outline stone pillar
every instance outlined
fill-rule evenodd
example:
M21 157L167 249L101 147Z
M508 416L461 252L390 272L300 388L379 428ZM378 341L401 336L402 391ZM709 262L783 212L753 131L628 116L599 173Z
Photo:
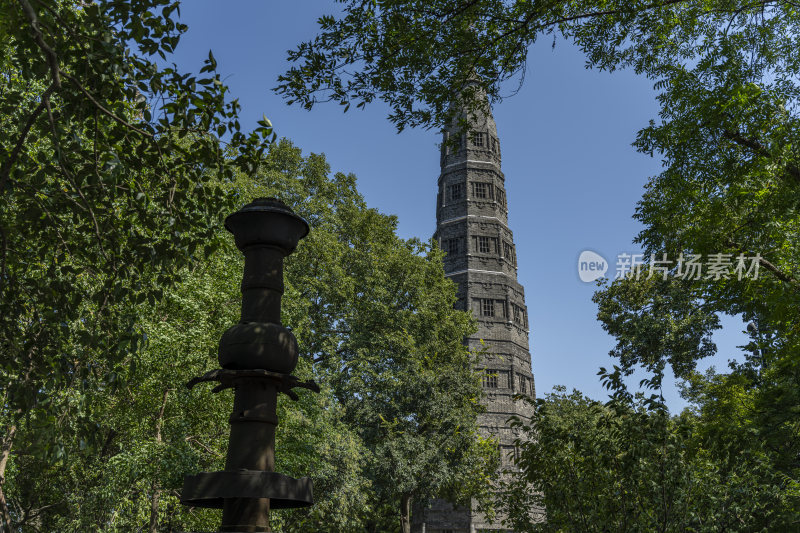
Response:
M221 367L189 382L190 388L200 382L219 381L214 393L229 388L235 389L233 411L229 419L231 427L225 470L186 476L180 501L186 505L223 509L220 532L270 532L269 515L271 509L312 505L312 485L307 477L296 479L274 472L277 394L282 392L297 400L292 389L299 386L320 392L314 381L301 382L291 375L298 361L298 346L294 335L281 324L281 300L283 292L283 262L309 230L308 224L283 203L272 198L256 200L226 218L225 226L234 236L236 245L245 257L242 291L241 321L224 332L219 344L218 359Z

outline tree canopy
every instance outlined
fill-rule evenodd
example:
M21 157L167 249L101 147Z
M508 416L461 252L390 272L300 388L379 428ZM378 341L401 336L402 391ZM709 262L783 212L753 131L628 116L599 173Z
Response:
M317 36L289 51L288 60L294 64L280 78L276 90L289 101L310 109L321 102L334 101L348 109L351 104L361 107L379 98L391 107L389 118L400 130L408 126L440 127L449 123L449 103L468 86L476 83L492 102L501 100L505 82L524 79L528 49L545 37L566 35L587 53L587 67L610 69L632 67L658 81L668 72L670 62L692 65L703 56L712 61L721 57L723 40L735 47L757 50L769 42L772 50L763 57L790 78L797 59L789 52L796 48L798 15L792 2L763 0L755 2L713 0L701 2L675 0L615 2L583 0L564 2L545 2L486 0L451 2L444 0L389 0L380 3L342 0L340 13L321 17Z
M396 238L393 219L366 208L350 176L330 176L323 157L303 157L286 142L269 149L274 134L266 118L252 134L240 131L238 104L217 74L212 53L196 77L166 62L187 28L177 20L179 2L0 0L0 155L0 438L0 518L6 531L212 528L213 514L181 508L174 493L184 472L216 467L224 444L228 397L181 388L186 378L208 370L219 331L234 321L239 258L220 229L221 217L253 195L277 195L308 219L315 231L287 266L286 318L306 351L298 371L323 382L323 394L282 405L278 460L282 471L304 475L312 464L321 497L317 508L280 515L285 531L389 531L408 526L409 502L445 492L455 499L483 498L496 461L491 442L475 437L479 387L461 339L473 330L468 317L453 310L453 288L442 276L439 252L428 244ZM348 108L384 99L396 127L448 125L455 94L480 107L501 99L504 84L524 74L528 48L546 38L564 35L584 51L590 68L630 68L654 81L661 114L637 134L635 149L663 159L663 172L651 178L634 215L645 227L636 239L649 257L756 257L760 276L679 278L675 261L663 277L621 278L597 291L598 318L618 342L612 353L620 365L602 375L614 396L607 406L561 391L537 404L512 477L510 518L517 530L582 529L587 520L624 530L796 530L798 519L800 347L800 165L798 116L800 13L791 1L538 2L389 0L375 3L347 0L342 15L321 18L319 35L288 54L294 64L278 81L278 92L306 109L330 99ZM752 340L728 373L696 373L696 361L716 352L711 338L721 312L743 317ZM671 419L658 393L668 365L683 380L691 409ZM629 395L621 378L643 365L652 397ZM549 523L533 523L523 504L546 504Z
M75 440L82 449L103 450L103 437L86 413L109 390L117 390L144 338L136 318L136 305L155 303L214 238L221 218L234 204L218 185L232 178L236 170L252 171L273 134L266 121L249 135L239 130L238 105L215 72L216 63L211 53L199 77L183 74L163 61L177 45L186 26L175 21L179 3L157 0L138 2L67 2L3 0L0 4L0 125L4 133L0 142L0 372L2 431L1 481L11 453L36 457L55 463L63 458ZM34 512L34 508L9 509L0 482L0 517L7 526L14 511L20 519ZM14 452L23 434L25 444ZM209 184L212 172L220 181Z
M575 390L570 395L561 387L535 402L535 413L532 421L517 423L523 433L517 467L505 485L502 501L509 518L508 525L518 532L609 531L717 532L726 530L747 531L792 531L797 523L796 504L799 491L772 463L768 445L752 439L747 448L758 453L735 454L743 452L742 432L737 427L747 409L745 397L733 390L723 393L715 392L716 401L727 405L725 416L733 416L733 420L688 412L671 417L663 407L640 395L617 394L614 401L607 404L588 399ZM547 514L545 523L533 521L529 509L543 505ZM721 426L733 431L725 435L710 435Z
M312 475L317 502L311 509L277 513L275 523L285 531L399 530L402 501L447 491L456 498L482 497L487 490L479 481L494 471L497 453L490 441L481 441L476 433L480 388L472 356L460 342L475 326L467 314L454 309L455 287L444 277L440 252L418 241L403 241L395 235L396 220L368 208L356 190L353 175L331 174L323 156L304 156L286 140L271 148L254 178L239 173L222 191L242 203L256 196L277 195L310 221L312 232L287 262L283 321L292 327L301 347L300 377L317 379L323 386L322 395L303 394L297 403L281 399L276 468L291 475ZM111 385L65 385L60 394L79 404L74 417L67 415L58 427L63 452L56 456L38 452L36 440L49 422L33 414L19 424L5 477L10 521L21 530L127 531L148 525L150 531L214 528L218 519L213 511L192 511L177 503L183 474L223 468L231 397L199 387L190 391L183 386L189 379L217 366L216 349L220 334L238 317L242 257L220 226L205 258L185 267L160 300L135 306L135 326L147 336ZM85 348L75 340L73 350Z
M319 35L288 53L293 64L281 78L277 90L291 102L310 108L325 100L362 106L380 98L391 107L390 118L399 129L410 126L440 127L451 121L449 102L467 86L479 86L472 96L487 94L491 103L499 101L509 80L524 78L528 48L547 38L566 37L585 53L587 67L609 70L628 68L653 80L661 113L636 135L635 149L663 160L663 172L650 178L634 215L644 226L634 241L642 246L646 260L664 261L664 274L625 277L601 287L594 297L602 325L618 341L611 354L620 364L603 374L614 395L608 407L588 405L584 399L558 394L542 404L533 425L542 433L523 446L519 483L527 479L542 490L554 528L583 529L574 522L579 502L611 527L652 529L628 513L629 522L613 522L621 493L604 492L609 486L605 463L621 452L628 455L638 446L621 431L609 442L609 429L641 416L642 428L630 427L643 443L662 443L652 453L678 462L667 463L682 480L668 502L689 513L663 529L689 527L704 531L797 528L797 508L800 332L800 153L800 98L800 11L793 1L720 1L543 2L486 0L454 3L398 0L376 3L347 1L341 14L321 18ZM717 352L712 339L722 313L741 317L751 338L727 373L696 373L696 362ZM693 404L681 419L667 420L659 391L668 367L685 382L684 394ZM644 383L654 394L640 405L631 399L621 378L639 367L650 372ZM731 267L723 276L703 270L696 278L681 275L683 260L715 258ZM740 256L755 258L755 268L743 277L732 270ZM534 525L523 511L516 515L515 527L547 530L551 525ZM579 434L560 429L573 418L583 420ZM576 469L587 481L564 487ZM664 500L640 500L655 514ZM585 458L590 453L600 454L596 462Z
M251 134L240 131L239 105L220 78L211 52L196 77L167 62L187 27L178 21L179 3L162 0L78 2L3 0L0 4L0 123L6 135L0 140L0 394L0 512L4 531L45 531L213 529L214 512L189 510L176 502L183 474L219 467L227 435L230 397L182 387L188 379L216 365L214 351L221 330L235 323L241 260L222 229L221 218L253 196L276 195L309 220L314 231L287 267L286 318L306 351L298 371L323 383L323 394L282 404L277 459L282 472L315 476L318 504L310 510L283 514L278 519L284 531L399 530L402 501L444 489L465 500L481 494L482 486L472 481L492 468L497 453L475 435L479 388L471 356L459 341L473 326L468 316L453 309L454 288L443 276L440 253L426 243L398 239L394 219L366 207L351 176L331 174L323 156L304 156L287 142L272 146L274 135L266 118ZM416 453L431 475L416 481L410 454Z

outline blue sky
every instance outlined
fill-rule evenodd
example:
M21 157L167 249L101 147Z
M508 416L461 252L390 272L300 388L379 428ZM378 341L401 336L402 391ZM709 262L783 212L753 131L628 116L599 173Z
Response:
M564 41L551 48L552 41L545 39L531 49L526 79L521 91L495 106L494 113L501 142L509 208L509 221L517 245L520 282L525 286L530 320L533 369L539 396L559 385L578 389L591 397L604 400L606 394L596 376L599 367L615 363L607 354L614 344L596 319L596 306L590 301L595 285L579 281L576 260L582 250L591 249L611 261L609 275L613 275L617 253L639 251L631 242L641 226L631 217L648 177L659 173L661 160L637 153L631 146L637 131L657 116L658 108L651 82L630 72L603 73L585 69L582 54ZM242 105L242 126L248 130L264 113L272 122L279 136L289 138L305 152L325 153L333 171L353 172L369 205L398 218L400 236L428 239L435 229L436 183L439 171L438 133L412 129L399 134L386 118L388 109L380 102L344 114L337 104L320 104L311 111L289 106L271 90L287 67L286 50L315 35L318 16L336 13L340 5L330 1L283 2L190 0L181 6L181 20L190 26L173 59L183 71L198 72L210 49L218 62L218 70ZM746 341L741 320L726 316L723 329L714 336L720 353L700 365L701 370L713 365L722 371ZM673 412L686 406L673 385L663 391ZM510 85L507 94L517 87Z

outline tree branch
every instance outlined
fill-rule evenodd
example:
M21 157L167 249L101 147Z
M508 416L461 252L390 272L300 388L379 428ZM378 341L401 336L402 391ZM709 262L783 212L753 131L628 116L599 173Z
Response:
M24 517L20 520L18 525L25 524L31 520L36 518L42 513L46 510L55 507L64 503L68 500L63 499L62 500L38 508L32 509L28 508L23 510Z
M796 284L800 283L797 279L779 269L778 267L763 257L759 257L759 262L761 266L762 266L774 274L778 279L787 283Z
M576 14L571 16L563 17L534 26L532 30L540 30L568 22L571 22L588 18L619 14L619 8L610 10ZM536 15L542 14L536 10L532 10L515 26L492 40L492 45L526 28ZM687 2L689 0L669 0L662 2L656 2L643 7L640 12L648 11L652 9L665 7L674 4Z
M120 124L140 134L149 138L153 138L152 134L136 127L112 112L105 107L93 97L83 85L74 77L62 70L60 70L61 75L73 82L80 91L102 112Z
M159 504L161 489L156 478L154 478L151 485L152 493L151 508L149 526L149 533L156 533L157 529ZM162 401L156 421L155 442L162 443L162 430L164 414L169 393L172 389L164 389Z
M117 433L112 427L108 434L104 444L100 452L100 457L102 458L106 457L109 453L110 447L113 441L117 437Z
M5 285L7 277L7 266L6 261L8 249L8 243L6 235L4 228L0 225L0 246L3 248L0 251L0 290Z
M768 260L758 255L759 261L759 265L763 267L774 274L776 278L783 282L795 285L800 285L800 281L782 270ZM746 252L741 245L730 239L728 239L727 244L732 247L736 248L739 252L743 254Z
M54 50L44 41L42 32L39 27L39 22L35 11L27 0L17 0L23 10L31 25L33 36L37 44L45 54L53 79L53 83L56 88L61 88L60 71L58 64L58 58Z
M47 102L51 93L55 90L56 86L55 82L40 96L40 103L31 114L22 130L18 139L8 158L0 168L0 193L2 193L11 170L23 146L29 132L36 118L47 106Z
M206 452L219 458L223 457L223 455L212 449L206 445L201 442L197 437L192 435L185 438L185 442L193 442L197 444L206 451Z
M774 159L774 157L766 147L756 140L745 137L738 131L733 131L725 129L727 130L723 130L723 136L728 139L741 146L748 148L755 153L767 158ZM800 184L800 168L792 164L786 164L786 170L791 177Z
M51 126L51 130L53 135L53 142L56 148L59 165L64 173L67 179L84 202L85 208L91 216L94 226L99 248L106 260L110 260L104 248L99 226L94 211L75 180L74 177L65 164L56 127L49 100L45 100L45 106L47 110L48 119ZM76 205L80 205L79 204L73 200Z

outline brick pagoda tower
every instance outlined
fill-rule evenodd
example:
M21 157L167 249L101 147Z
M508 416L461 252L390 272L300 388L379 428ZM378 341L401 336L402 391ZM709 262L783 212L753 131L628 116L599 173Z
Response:
M490 112L473 114L469 117L470 131L468 136L459 134L459 127L455 125L444 130L436 210L437 226L435 237L446 254L444 265L446 275L457 284L458 308L471 311L479 326L476 334L464 340L473 351L486 350L478 365L486 372L483 380L486 412L478 417L481 433L498 437L503 468L509 465L515 450L513 443L516 436L506 420L513 415L531 416L530 407L511 398L517 393L535 396L529 341L528 319L523 288L517 280L517 263L512 231L509 227L505 181L501 168L501 150L495 122ZM507 531L497 519L491 524L478 512L453 506L441 500L434 500L427 508L418 510L414 531L429 533L471 533L487 531Z

